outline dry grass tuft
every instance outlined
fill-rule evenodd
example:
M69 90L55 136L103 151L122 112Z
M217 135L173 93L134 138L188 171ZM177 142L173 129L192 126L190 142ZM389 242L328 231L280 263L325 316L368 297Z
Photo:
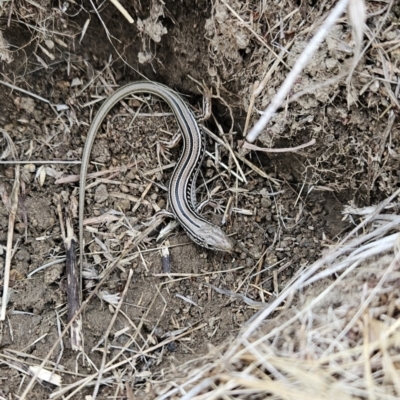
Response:
M274 399L348 399L357 398L396 399L400 397L398 351L400 319L398 287L400 276L400 235L392 232L400 222L400 216L381 213L384 207L398 206L385 202L377 207L347 210L346 216L358 214L365 218L342 243L330 249L327 254L299 274L274 301L267 305L244 327L236 339L217 348L212 348L207 356L180 366L154 385L159 399L229 399L239 397L243 399L264 399L267 395Z

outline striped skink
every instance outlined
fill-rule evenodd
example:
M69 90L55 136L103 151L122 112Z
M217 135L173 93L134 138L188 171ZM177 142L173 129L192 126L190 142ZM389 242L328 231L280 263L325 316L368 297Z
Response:
M196 211L196 181L205 151L205 140L204 135L197 123L193 114L183 100L174 92L166 86L150 82L135 82L122 87L113 93L102 105L94 118L89 130L83 152L80 177L79 210L79 231L80 263L82 269L83 253L83 228L84 206L87 172L92 146L97 133L105 117L116 103L129 95L142 93L158 96L170 106L178 122L183 138L183 149L171 177L168 194L170 205L175 216L192 240L199 245L210 249L229 252L233 250L233 243L221 229L202 218Z

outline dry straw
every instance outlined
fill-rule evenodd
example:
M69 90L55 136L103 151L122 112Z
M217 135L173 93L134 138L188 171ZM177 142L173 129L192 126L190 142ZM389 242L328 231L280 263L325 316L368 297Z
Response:
M340 243L329 250L327 254L299 274L275 300L260 310L253 320L245 326L235 340L213 349L207 356L180 366L177 371L165 377L155 386L160 399L263 399L267 397L274 399L352 399L356 398L395 399L400 397L398 351L400 319L398 315L399 299L397 288L400 277L400 235L395 231L400 222L400 216L383 213L384 209L398 206L389 202L396 200L399 194L400 189L378 206L361 209L347 209L346 216L361 214L364 220Z

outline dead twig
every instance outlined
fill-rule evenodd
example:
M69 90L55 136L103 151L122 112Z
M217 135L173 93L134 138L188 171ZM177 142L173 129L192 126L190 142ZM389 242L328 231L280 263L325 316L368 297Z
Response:
M344 11L348 3L348 0L339 0L319 30L309 43L304 51L299 57L293 68L287 76L284 82L277 93L274 97L262 116L246 136L246 140L250 143L254 142L268 123L276 111L282 104L293 85L296 79L315 52L333 25Z
M67 209L66 218L66 224L67 230L65 231L62 214L62 206L60 196L58 196L57 210L58 212L61 231L66 252L66 256L65 260L66 264L67 286L67 298L68 320L69 321L73 320L70 333L71 346L74 351L81 351L83 348L82 321L81 316L74 317L81 305L79 287L80 279L78 275L78 270L76 260L77 239L73 231L73 227L70 213Z
M120 4L118 0L110 0L110 1L121 13L127 20L128 22L132 24L134 21L133 19L124 7Z
M251 150L259 151L267 153L278 153L291 152L295 152L299 150L313 145L317 142L313 139L308 142L301 145L289 148L262 148L246 142L243 143L243 148Z
M4 271L4 276L3 293L1 307L0 317L0 321L4 321L6 317L6 309L8 301L9 293L10 270L13 251L12 248L13 236L16 214L17 214L19 197L20 179L20 168L18 164L15 168L15 172L14 183L10 199L10 203L11 205L9 213L8 233L7 240L6 257Z

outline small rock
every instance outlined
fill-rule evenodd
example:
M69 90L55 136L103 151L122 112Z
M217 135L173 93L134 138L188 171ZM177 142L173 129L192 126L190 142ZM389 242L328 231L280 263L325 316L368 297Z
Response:
M246 259L246 267L250 267L254 265L254 262L252 258L248 257Z
M120 185L120 188L121 192L125 193L129 193L130 191L129 187L128 187L125 185Z
M241 313L237 313L236 316L236 321L241 325L245 322L245 318L243 314Z
M77 78L73 78L71 85L71 88L77 86L81 86L83 83L81 79Z
M35 107L35 103L33 99L29 97L21 97L21 100L19 105L20 107L21 108L25 110L29 113L31 113L34 111Z
M19 261L28 261L30 260L30 256L29 252L25 249L20 249L16 254L16 259Z
M270 199L269 198L263 197L262 199L261 197L261 201L260 203L262 208L270 208L272 203Z
M100 184L96 189L94 198L97 203L101 203L105 202L108 198L109 197L106 186L105 184Z
M325 60L325 63L328 70L332 70L337 67L338 63L339 62L335 59L333 58L329 58Z
M22 222L20 222L15 224L15 229L18 233L23 234L25 233L26 225Z
M32 173L36 171L36 166L33 164L26 164L25 166L24 164L24 169L31 173Z
M249 251L254 258L254 259L258 259L260 258L262 254L261 247L256 245L250 248Z
M69 192L67 191L61 191L60 196L61 194L61 199L62 199L64 203L67 203L69 199Z

